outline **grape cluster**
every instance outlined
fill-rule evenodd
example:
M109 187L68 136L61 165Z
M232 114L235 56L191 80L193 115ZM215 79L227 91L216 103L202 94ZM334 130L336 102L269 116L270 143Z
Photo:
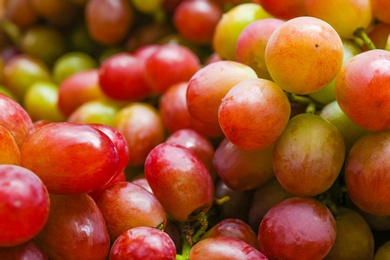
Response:
M390 87L390 2L386 0L52 0L2 0L0 8L0 259L153 259L202 260L206 259L259 260L293 259L305 260L390 259Z

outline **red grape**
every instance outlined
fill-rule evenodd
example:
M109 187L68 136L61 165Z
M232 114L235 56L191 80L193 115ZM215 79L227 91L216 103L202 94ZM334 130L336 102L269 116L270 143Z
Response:
M165 210L154 195L138 185L128 182L120 182L106 188L96 201L97 205L102 213L105 220L111 241L114 242L122 233L131 228L142 226L154 227L156 228L160 226L164 228L167 220Z
M167 233L155 228L143 226L145 227L135 227L128 230L121 234L115 241L112 246L110 253L110 260L130 259L137 260L151 259L156 260L176 260L176 248L174 243Z
M50 193L77 193L90 192L100 188L112 179L118 168L119 164L119 159L118 152L114 144L108 136L101 131L96 129L91 126L64 122L58 122L49 124L38 129L24 142L21 151L21 165L31 170L40 177L47 187Z
M390 94L387 90L389 85L390 73L390 52L378 49L364 52L357 55L347 61L338 75L336 79L336 84L335 88L337 101L340 107L351 120L358 125L366 129L373 131L390 130L390 115L388 112L390 108Z
M196 214L202 211L206 212L212 207L214 196L214 186L209 172L204 164L196 154L187 148L179 145L167 143L162 143L153 148L147 157L145 163L145 176L154 194L161 203L169 215L174 219L180 221L185 221L192 217L192 214Z
M0 167L0 217L0 247L7 246L15 246L27 242L35 236L42 230L48 219L50 202L48 191L40 179L31 171L25 168L15 165L2 164Z
M264 217L259 227L258 236L260 247L260 251L270 259L298 259L305 260L322 259L327 255L334 243L336 238L336 222L330 210L322 203L312 198L303 198L295 197L286 199L271 208Z
M387 184L390 182L390 171L387 170L390 168L390 163L387 157L390 151L387 148L390 142L390 132L385 131L365 135L358 140L351 149L346 160L345 169L345 180L349 196L356 205L365 212L377 215L390 215L390 191Z
M269 259L254 247L239 239L230 237L222 237L214 237L205 239L200 241L194 245L191 249L189 258L192 260L201 260L208 259L212 256L212 259L225 260L239 259L252 260L265 260Z
M232 87L222 100L221 104L218 111L218 120L223 132L228 140L241 149L250 150L256 150L263 149L273 144L282 133L290 117L291 108L289 100L281 88L273 82L268 80L258 78L254 79L245 80Z

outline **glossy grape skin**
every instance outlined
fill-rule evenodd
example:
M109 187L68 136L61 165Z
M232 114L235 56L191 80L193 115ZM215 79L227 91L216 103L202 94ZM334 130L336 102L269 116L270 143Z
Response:
M2 164L0 167L0 217L0 247L15 246L27 242L39 233L46 223L49 215L49 211L50 201L48 191L40 179L31 171L23 167L15 165Z
M286 199L271 208L264 217L259 227L258 236L260 251L270 259L299 259L304 260L323 259L330 250L334 243L336 238L336 222L332 214L327 207L318 201L312 198L303 198L295 197Z
M158 93L164 93L170 86L183 81L188 81L200 68L200 61L197 55L190 49L180 44L163 44L152 53L145 61L145 74L146 80L152 90Z
M196 214L202 211L206 212L211 208L214 197L214 186L209 172L204 164L198 156L190 150L182 146L168 143L163 143L156 146L148 155L145 162L145 176L154 194L161 203L169 215L174 219L182 222L187 220L192 217L191 214Z
M263 185L275 177L272 162L272 153L273 147L272 145L268 147L254 151L250 151L241 149L232 143L226 138L225 138L216 149L213 160L214 167L218 175L225 184L230 188L236 190L249 190L257 188Z
M85 102L105 97L105 95L100 87L98 79L98 72L97 68L92 70L82 71L74 74L63 81L61 83L59 86L58 101L58 105L61 111L65 116L69 116L73 111Z
M312 17L304 16L291 19L287 21L276 29L269 39L266 47L265 58L268 70L275 83L285 90L297 94L308 94L319 90L331 82L336 76L342 65L343 55L343 47L341 38L333 28L327 23L319 19Z
M236 48L237 40L239 36L243 29L253 21L273 17L263 9L259 4L251 3L241 3L228 10L222 17L219 21L217 25L213 36L212 45L213 49L222 59L227 60L236 61Z
M20 163L20 150L17 143L15 139L12 135L6 128L1 125L0 126L0 165L3 164L8 164L19 165Z
M232 218L228 218L220 221L210 228L200 239L205 239L211 237L231 237L236 238L245 242L257 249L259 249L259 246L256 233L254 231L247 223L239 219Z
M106 95L114 99L124 101L135 101L144 99L151 94L151 90L145 78L145 71L144 66L139 66L142 62L140 58L130 54L121 52L106 59L99 68L99 83L102 90Z
M185 38L193 42L201 44L208 44L212 41L216 25L217 25L223 14L223 11L221 7L215 3L211 1L206 1L192 0L190 1L184 1L179 4L175 11L173 15L173 20L175 27L180 34Z
M305 6L305 0L270 0L257 0L254 2L258 2L268 13L277 18L287 20L297 17L301 16L305 16L307 14Z
M267 260L268 258L255 248L243 241L236 238L228 237L212 237L200 241L194 245L191 249L189 258L192 260L199 260L208 259L211 255L214 259L223 260L238 260L242 259L251 260Z
M159 111L165 127L170 133L172 133L178 130L187 128L191 128L192 124L191 115L188 110L186 96L188 86L188 82L180 82L169 87L161 96L159 103Z
M19 148L21 147L26 138L34 132L34 126L31 118L23 107L18 103L14 100L7 96L0 94L0 111L2 111L0 114L0 124L8 130L12 135L17 143Z
M390 175L388 170L390 165L387 159L387 156L389 152L387 148L390 141L390 136L388 131L374 133L365 135L358 140L351 149L346 161L344 175L349 197L356 205L360 209L368 213L378 215L390 215L390 193L387 184L390 180Z
M49 124L40 128L30 135L29 139L24 142L21 151L21 165L31 170L39 176L45 184L50 193L78 193L89 192L100 188L112 179L118 168L119 164L119 156L114 144L107 135L91 126L84 125L65 122L58 122Z
M306 6L307 14L314 17L318 18L330 24L337 32L341 38L346 39L351 39L353 36L353 34L357 28L367 28L370 24L372 20L372 12L371 1L367 0L330 0L326 1L316 0L306 0Z
M269 74L265 60L265 51L268 40L271 35L275 30L279 26L284 23L284 20L273 18L266 18L254 21L244 28L240 34L237 40L236 51L236 59L237 61L247 65L254 69L259 78L262 78L272 80L271 76Z
M214 136L222 136L222 132L218 120L218 110L221 103L222 99L232 87L243 80L257 78L255 71L249 66L237 62L224 60L212 63L202 68L193 75L189 81L186 96L187 102L187 106L191 115L197 120L212 130Z
M380 131L390 129L390 116L388 112L390 108L390 94L387 90L389 85L388 82L390 78L390 52L378 49L364 52L357 55L347 61L336 78L336 84L335 88L336 94L336 99L340 107L351 120L358 125L366 129L373 131Z
M337 233L335 242L327 256L323 259L328 260L336 260L359 259L363 260L368 259L373 259L374 251L374 238L372 230L364 218L356 211L352 209L344 207L338 207L336 221Z
M146 103L137 102L133 102L124 107L117 112L114 121L113 126L123 134L127 140L129 152L129 157L128 166L138 166L143 165L148 154L155 146L163 142L165 138L165 130L160 116L156 108Z
M86 259L101 260L106 259L110 249L110 241L104 219L96 204L90 196L86 194L75 194L57 195L51 194L50 197L51 204L49 218L45 226L39 234L32 240L47 253L50 259Z
M248 150L256 150L263 149L273 144L282 133L290 117L291 109L289 100L281 88L273 82L268 80L258 78L254 79L245 80L232 87L224 97L218 110L218 120L223 132L227 139L241 149Z
M380 20L381 21L386 23L390 23L390 14L389 16L390 8L390 4L388 1L384 0L371 0L373 16Z
M134 20L134 14L129 1L125 0L90 0L87 4L84 10L84 14L88 31L92 38L99 43L106 45L111 45L116 44L123 40L127 35L129 29L133 26Z
M198 156L203 162L208 169L213 179L215 179L216 175L213 165L213 159L215 151L213 145L209 139L203 135L192 129L181 129L174 132L169 136L167 138L165 141L167 143L177 144L187 148L195 152Z
M117 238L113 244L110 253L110 260L128 259L141 260L145 259L166 260L176 260L176 248L174 243L167 233L158 229L150 227L135 227L126 231Z
M283 187L289 192L298 196L309 197L317 195L325 191L330 188L337 178L343 165L345 157L345 146L343 137L337 127L317 115L305 113L296 116L291 119L284 132L274 145L273 154L273 164L275 175Z
M25 243L10 247L0 247L0 258L6 260L18 259L39 260L48 260L48 257L46 253L42 251L42 249L37 246L32 240L30 240Z
M123 171L124 171L127 165L129 157L129 152L127 142L124 136L120 131L113 127L108 125L102 124L91 124L89 125L103 132L104 133L111 139L115 146L117 150L119 159L119 164L117 172L117 174L119 174Z
M128 182L119 182L106 188L96 201L96 203L102 213L105 220L111 241L114 242L122 233L131 228L142 226L145 226L157 228L158 226L165 227L167 219L166 214L164 209L156 197L145 189L135 184Z

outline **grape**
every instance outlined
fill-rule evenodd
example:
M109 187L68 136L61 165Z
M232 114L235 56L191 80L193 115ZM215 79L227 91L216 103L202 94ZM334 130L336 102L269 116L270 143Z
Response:
M44 81L50 81L50 74L48 66L40 60L36 58L29 55L24 54L20 54L12 57L5 65L3 70L4 76L4 82L17 99L23 99L25 93L30 85L35 82L43 80Z
M390 241L389 241L379 247L375 254L374 260L385 260L389 258L390 256Z
M106 97L100 87L98 79L98 69L92 69L94 70L81 71L74 74L70 76L60 83L59 87L58 100L58 104L59 108L64 115L68 117L75 110L84 103L88 101L95 100Z
M15 246L27 242L38 234L42 230L46 223L49 215L49 211L50 201L48 192L45 186L35 173L23 167L15 165L2 164L0 167L0 208L1 212L0 219L0 228L2 231L0 234L0 247Z
M148 83L145 78L145 68L143 65L142 60L131 54L121 52L110 57L105 60L98 70L99 74L99 83L102 90L107 96L120 101L134 101L141 100L150 95L151 91Z
M229 260L237 260L241 259L252 260L268 260L262 253L252 246L241 240L236 238L228 237L222 237L213 237L202 240L195 244L192 248L189 256L191 260L197 260L208 259L211 255L214 259Z
M38 21L39 17L39 16L35 10L32 6L30 2L30 0L16 0L12 1L7 1L2 4L5 4L4 9L4 16L18 26L24 28L33 24Z
M15 139L12 135L6 128L1 125L0 126L0 165L3 164L8 164L19 165L20 163L20 150L17 143Z
M305 197L312 197L328 190L336 180L340 172L344 162L345 156L345 146L343 137L337 127L324 119L317 115L307 113L303 113L295 116L291 119L282 135L277 141L274 146L273 153L273 165L276 176L280 183L286 190L295 195Z
M266 47L265 56L266 65L271 76L275 83L285 90L297 94L308 94L319 90L331 82L336 76L342 65L343 53L343 47L341 38L333 28L329 24L322 20L312 17L305 16L291 19L287 21L276 29L269 39Z
M190 79L186 94L187 106L191 115L202 124L206 125L209 130L207 132L212 132L214 136L221 136L222 132L218 120L218 110L221 103L222 99L233 86L243 80L257 78L255 71L250 67L241 63L232 61L218 61L205 66L196 72Z
M155 146L163 142L165 138L165 130L160 116L156 108L146 103L136 102L132 102L118 111L114 118L113 126L123 134L127 140L129 152L129 158L128 165L133 166L138 166L143 165L148 154Z
M244 28L240 34L237 40L236 51L236 60L244 64L248 65L255 70L259 78L262 78L272 80L271 76L269 74L265 60L265 52L266 46L270 36L275 30L279 26L285 22L281 19L271 18L265 18L263 19L254 21Z
M390 9L390 4L388 1L384 0L371 0L373 16L378 19L386 23L389 23L390 21L390 17L389 13Z
M200 69L200 61L197 55L193 51L188 48L178 44L164 44L150 55L146 60L145 69L146 70L145 74L146 80L149 84L152 90L158 93L164 93L170 86L183 81L188 81L193 75L196 72Z
M281 88L272 81L261 79L251 79L242 81L231 88L222 100L221 104L218 111L218 120L222 130L227 139L239 148L246 150L256 150L263 149L273 144L282 133L290 117L290 104L285 94Z
M330 24L343 39L351 39L357 28L367 28L370 24L373 18L372 13L371 0L331 0L327 1L317 0L306 0L306 5L307 15L318 18Z
M106 225L103 217L97 205L89 195L83 193L81 194L74 194L58 195L50 194L50 213L46 225L38 235L34 237L33 241L53 260L66 259L104 260L108 256L110 248L110 242Z
M230 188L236 190L251 190L260 187L275 177L272 162L272 156L273 146L271 145L265 148L253 151L243 150L238 147L225 138L219 145L214 154L213 162L216 172L223 182Z
M374 254L374 238L373 233L365 219L356 211L343 207L339 207L337 211L336 225L337 227L337 233L335 242L327 256L323 259L328 260L335 259L333 260L354 259L372 259Z
M203 235L201 239L204 239L212 237L231 237L236 238L245 242L257 249L259 249L259 246L256 233L254 231L247 223L239 219L231 218L225 218L216 224L212 227Z
M388 81L390 77L390 52L383 50L371 50L359 54L348 60L336 78L336 84L335 88L337 101L340 107L351 120L358 125L368 130L375 131L387 130L390 129L390 116L388 112L390 104L389 100L390 94L387 90L388 86Z
M192 128L192 117L188 110L186 96L188 86L188 82L181 82L173 85L168 88L161 96L159 103L159 111L165 127L170 133L174 132L181 129Z
M106 45L116 44L123 40L126 36L129 29L133 26L134 20L134 14L129 1L127 0L92 0L88 1L84 10L84 14L88 31L92 38L99 43Z
M368 134L360 138L351 149L346 160L345 169L345 180L349 196L356 205L365 212L377 215L390 215L390 193L387 187L387 184L390 180L390 174L387 170L390 166L387 159L388 150L387 148L390 141L390 136L388 131L382 131L380 132Z
M320 202L312 198L306 198L295 197L288 198L277 204L270 209L264 217L259 227L258 238L261 252L270 259L322 259L327 255L334 243L336 238L336 222L332 214L328 208Z
M195 0L185 1L181 2L175 10L173 16L173 20L175 27L180 34L185 38L193 42L201 44L210 44L213 38L214 32L217 25L223 14L223 11L221 7L215 3L211 1Z
M120 182L110 186L105 189L96 201L96 203L103 215L110 236L111 242L114 242L122 233L131 228L142 226L154 227L156 228L160 226L164 228L167 221L166 212L156 197L145 189L135 184L128 182Z
M147 258L157 260L176 260L176 250L175 245L171 238L164 232L158 229L144 226L145 227L138 227L132 228L126 231L117 238L113 244L111 249L110 256L111 260L127 259L142 260Z
M210 174L200 158L193 152L187 148L179 145L167 143L162 143L153 148L146 158L145 165L145 176L154 194L161 203L169 215L174 219L182 222L194 217L190 215L199 213L202 211L207 212L211 207L213 202L214 188ZM183 193L184 189L187 192Z
M76 73L81 71L92 70L97 67L97 63L93 57L85 53L81 52L68 52L58 58L53 65L52 71L53 77L56 83L60 84L64 80Z
M101 187L111 180L118 169L119 163L118 153L114 144L108 136L101 131L96 129L91 126L65 122L58 122L46 125L33 132L23 144L21 151L21 165L33 171L36 175L40 177L48 189L50 193L80 193L93 191Z
M305 0L257 0L254 2L258 2L267 12L276 17L281 19L288 20L297 17L301 16L305 16L307 14L306 11Z
M52 121L53 122L64 121L65 117L60 110L58 106L58 85L51 82L40 81L33 84L29 87L25 94L23 99L24 107L26 111L30 116L33 121L44 120Z
M239 36L243 29L253 21L272 17L259 4L251 3L242 3L235 6L226 12L224 14L216 26L212 41L213 48L218 55L223 59L235 61L236 59L236 48L237 40Z

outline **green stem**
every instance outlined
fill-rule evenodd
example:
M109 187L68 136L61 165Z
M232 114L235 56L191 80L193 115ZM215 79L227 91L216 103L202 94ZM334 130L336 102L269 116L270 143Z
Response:
M374 44L368 36L364 28L359 28L354 32L354 36L362 40L363 42L366 46L368 50L372 50L376 49L376 48Z
M184 238L183 241L182 251L181 254L177 254L176 256L176 260L187 260L189 259L189 255L190 253L191 247L187 239Z
M292 93L286 92L286 94L291 103L294 103L306 106L306 112L314 114L316 111L317 106L315 102L310 97L298 95Z
M220 205L221 205L230 200L230 197L227 195L221 198L215 198L215 204Z
M193 243L194 243L198 242L201 237L206 231L209 225L207 217L207 214L203 212L202 212L197 215L198 222L202 225L200 227L195 233L192 238Z

